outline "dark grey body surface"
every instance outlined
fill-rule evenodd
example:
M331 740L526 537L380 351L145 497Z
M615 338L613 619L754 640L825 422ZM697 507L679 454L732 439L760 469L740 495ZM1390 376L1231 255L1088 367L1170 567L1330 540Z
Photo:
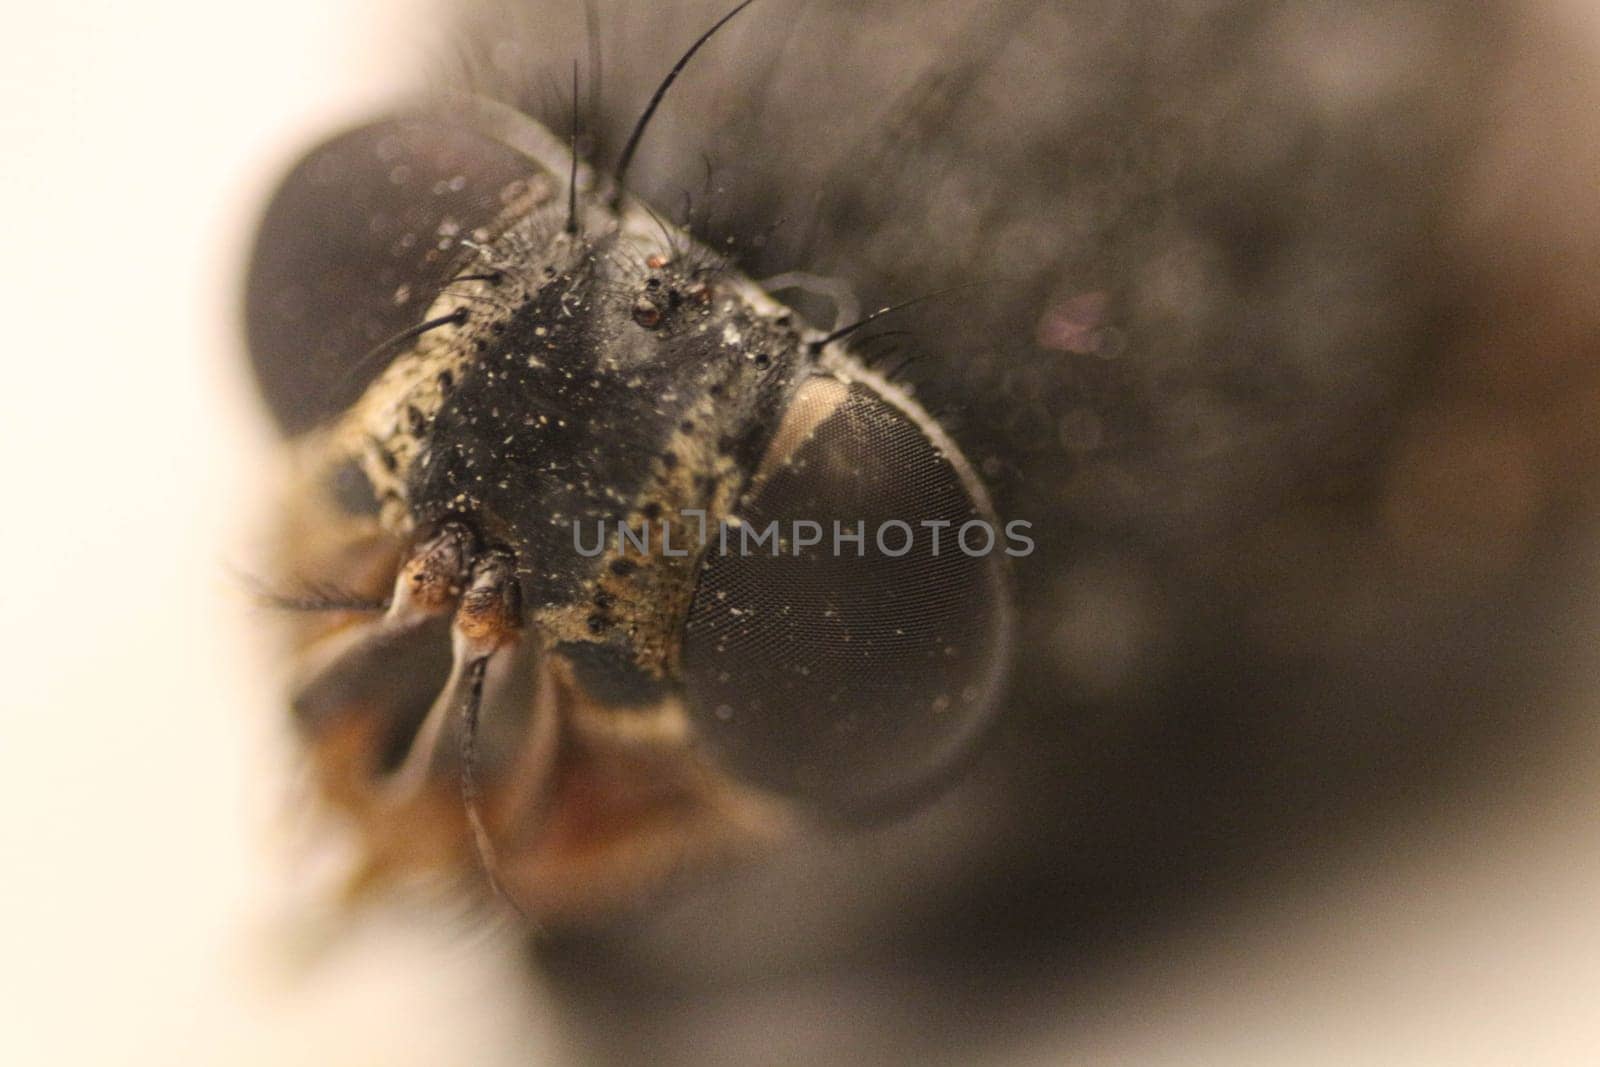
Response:
M1513 767L1546 734L1544 687L1564 661L1576 527L1556 492L1505 554L1504 544L1415 553L1390 526L1395 469L1418 413L1436 410L1482 282L1447 236L1458 183L1486 134L1510 13L1499 5L760 0L694 61L658 117L629 180L636 191L753 278L793 271L838 278L867 309L964 285L885 322L913 361L897 374L955 437L991 488L1002 517L1032 522L1039 551L1018 564L1019 666L997 731L963 781L934 805L889 825L826 838L735 873L691 879L604 929L548 932L535 952L572 1012L575 1043L615 1062L958 1061L1044 1026L1071 1026L1064 989L1090 981L1124 946L1197 919L1249 886L1261 865L1307 863L1320 846ZM589 51L581 5L550 1L483 9L467 26L478 87L513 99L553 129L565 129L569 71ZM656 81L721 5L699 2L596 5L604 80L587 118L599 164L612 159ZM1390 59L1340 80L1369 46ZM1476 548L1501 552L1501 564L1476 567Z
M702 308L674 308L653 331L635 328L629 311L644 283L640 268L618 264L612 237L590 252L584 266L543 289L511 315L460 373L429 432L449 445L426 452L411 475L407 493L424 525L446 520L468 499L495 524L484 535L505 539L526 561L571 561L575 522L586 531L616 528L645 489L652 462L668 454L673 432L696 412L695 403L709 389L743 389L741 366L722 355L720 337L701 326L711 315ZM754 430L774 423L796 375L795 339L747 314L736 323L757 348L786 355L740 398L741 419L725 443L727 455L753 467L767 438ZM547 563L529 576L528 600L564 604L579 598L592 577L578 568ZM706 484L698 492L709 498L715 487Z

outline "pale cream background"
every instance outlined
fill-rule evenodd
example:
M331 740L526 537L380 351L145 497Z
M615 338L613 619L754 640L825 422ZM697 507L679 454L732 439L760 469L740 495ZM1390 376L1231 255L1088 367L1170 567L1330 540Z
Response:
M280 876L286 785L276 771L278 694L237 574L250 568L252 529L263 513L268 432L247 389L232 316L243 240L278 167L320 126L357 112L407 77L384 58L418 51L406 5L390 3L98 3L10 5L3 18L7 57L0 71L0 302L9 311L0 425L5 496L0 594L0 659L8 676L0 706L0 1064L481 1063L537 1042L542 1020L513 959L452 927L430 930L383 918L333 944L308 971L297 951L317 933L296 911Z
M419 2L100 3L14 6L6 12L7 60L0 72L0 294L7 350L1 382L0 664L0 1063L434 1064L548 1061L548 1011L513 955L490 935L395 913L319 943L314 917L284 879L290 791L280 767L272 665L235 574L248 566L270 441L243 379L231 315L242 240L275 169L305 137L407 82L403 58L420 55ZM1268 899L1176 944L1149 946L1094 1006L1100 1025L1011 1050L1026 1063L1600 1063L1600 732L1579 736L1539 789L1442 811L1432 824L1381 834L1316 877L1290 873L1269 883Z

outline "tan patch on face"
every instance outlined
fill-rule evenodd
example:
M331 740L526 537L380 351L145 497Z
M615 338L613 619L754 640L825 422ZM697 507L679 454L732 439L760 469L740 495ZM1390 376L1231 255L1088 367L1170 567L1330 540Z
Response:
M536 294L546 277L503 266L525 254L541 224L536 208L550 201L554 191L543 183L512 205L501 217L512 220L491 243L480 245L476 256L458 271L463 280L449 283L426 311L421 321L437 321L461 315L461 322L442 326L423 334L409 350L397 357L337 424L332 435L337 450L357 457L380 499L383 525L401 537L411 533L411 515L405 485L425 446L427 430L450 394L451 385L467 370L480 341L490 336ZM571 256L579 246L564 234L548 240L552 257Z
M744 487L745 473L716 446L725 425L710 402L695 410L691 430L680 429L669 438L665 452L674 458L653 460L651 483L635 502L624 522L636 533L648 530L649 552L608 528L605 550L599 558L594 594L587 603L563 606L540 614L539 623L556 641L593 641L617 630L625 634L638 666L655 679L676 678L681 627L691 602L703 549L716 541L718 525L727 518Z

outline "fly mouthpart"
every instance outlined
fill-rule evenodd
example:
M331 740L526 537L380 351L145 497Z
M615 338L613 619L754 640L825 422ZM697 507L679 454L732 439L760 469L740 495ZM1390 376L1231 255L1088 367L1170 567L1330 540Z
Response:
M482 869L492 890L525 920L531 921L501 884L496 850L483 815L483 798L478 776L478 731L489 664L495 655L518 644L522 627L516 561L510 552L496 547L475 553L476 538L463 524L447 523L430 539L422 543L401 570L391 611L381 626L407 625L409 620L434 616L455 608L451 626L452 664L449 676L430 707L399 768L380 786L384 804L399 809L415 802L429 782L447 722L460 711L460 768L463 805Z

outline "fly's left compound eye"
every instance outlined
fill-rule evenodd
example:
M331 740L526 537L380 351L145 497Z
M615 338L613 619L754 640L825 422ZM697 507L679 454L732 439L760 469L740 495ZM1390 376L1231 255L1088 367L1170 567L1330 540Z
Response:
M387 365L372 359L374 346L419 321L459 262L463 242L477 236L536 181L536 167L522 154L456 119L423 115L385 119L345 131L313 149L286 175L267 210L256 235L245 292L245 324L253 366L263 397L284 431L297 435L346 410Z
M930 419L910 402L863 383L817 376L801 387L737 512L739 520L709 546L687 620L683 656L685 688L699 734L722 764L752 784L845 814L866 812L937 782L959 760L994 715L1008 651L1011 617L1004 567L1004 535L971 468Z

